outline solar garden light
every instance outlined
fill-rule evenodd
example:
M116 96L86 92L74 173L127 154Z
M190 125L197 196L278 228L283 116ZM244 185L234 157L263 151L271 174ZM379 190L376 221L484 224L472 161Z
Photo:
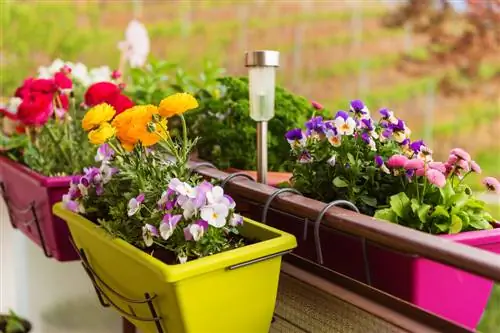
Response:
M274 114L275 90L275 78L276 68L279 67L279 51L261 50L259 51L246 52L245 57L245 66L249 68L249 91L250 117L257 122L257 182L267 184L268 160L267 143L268 121L273 118Z

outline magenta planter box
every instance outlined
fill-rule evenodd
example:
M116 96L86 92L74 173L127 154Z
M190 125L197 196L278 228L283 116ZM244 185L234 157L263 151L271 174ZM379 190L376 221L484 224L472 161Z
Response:
M69 240L69 232L66 223L52 214L51 207L57 202L61 201L62 197L68 190L71 177L45 177L5 157L0 157L0 183L13 227L18 229L41 247L47 257L52 257L59 261L67 261L79 259Z
M372 286L408 301L424 309L473 329L478 325L491 293L493 282L473 274L420 257L395 252L372 243L367 243L367 263ZM332 229L321 226L320 235L324 266L367 284L367 277L361 239ZM300 219L274 211L269 211L267 222L274 227L294 234L299 244L293 253L313 261L317 260L316 251L313 234L313 222L309 221L306 238L304 240L304 221ZM446 241L452 241L500 254L500 227L495 229L460 233L462 234L436 236ZM262 210L255 206L249 208L246 215L259 221ZM385 223L375 221L372 223Z

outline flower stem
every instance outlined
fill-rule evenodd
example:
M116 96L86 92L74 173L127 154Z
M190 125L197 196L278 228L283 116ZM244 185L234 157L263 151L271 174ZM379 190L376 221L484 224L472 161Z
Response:
M45 126L44 129L48 132L49 136L54 144L60 152L64 157L67 163L73 167L73 162L72 160L64 149L62 149L55 135L49 125L49 126Z

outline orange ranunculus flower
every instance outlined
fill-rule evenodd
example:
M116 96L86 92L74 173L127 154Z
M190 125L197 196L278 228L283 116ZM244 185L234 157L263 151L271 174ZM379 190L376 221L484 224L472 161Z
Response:
M132 150L134 145L139 142L144 146L150 146L156 144L166 133L163 128L166 128L166 121L163 120L161 126L153 120L153 115L158 114L158 110L156 106L150 105L141 105L139 106L135 106L127 110L115 117L112 124L116 129L116 135L125 149L129 151Z
M95 106L88 110L85 115L82 121L82 128L87 131L94 129L100 126L102 123L110 121L115 115L116 111L111 105L104 103Z
M197 101L191 94L187 93L176 93L162 100L160 103L158 111L161 116L167 118L171 117L175 115L179 115L189 110L197 108L199 105Z

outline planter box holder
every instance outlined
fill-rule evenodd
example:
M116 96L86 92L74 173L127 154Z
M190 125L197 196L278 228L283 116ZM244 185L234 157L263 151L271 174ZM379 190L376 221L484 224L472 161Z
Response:
M35 243L41 247L45 256L60 261L78 260L78 255L70 244L68 227L64 221L54 216L51 211L52 205L60 201L62 197L68 190L71 177L45 177L24 166L5 157L0 157L0 192L6 204L12 226L19 230Z
M81 257L83 266L93 283L102 306L112 305L128 320L145 333L152 332L164 333L169 332L181 333L186 332L227 333L231 332L252 333L269 332L275 305L282 255L291 251L297 244L294 236L246 219L241 233L252 238L258 238L260 242L207 257L197 259L184 264L168 265L153 257L121 239L113 239L102 228L81 216L67 210L59 203L54 206L53 210L56 215L67 221L76 248Z
M276 228L286 231L295 235L298 241L298 246L294 253L299 256L316 262L326 268L343 274L412 303L426 310L473 329L477 327L489 299L493 285L492 281L471 273L414 255L395 251L362 238L329 228L321 227L321 220L328 209L334 206L341 206L358 212L357 208L350 202L339 200L327 204L314 222L292 214L271 208L272 201L281 194L287 192L301 195L300 192L292 188L278 189L269 197L262 210L258 209L259 203L250 204L247 216L271 225ZM500 224L496 229L465 232L459 234L435 236L442 239L456 242L500 254ZM223 182L224 186L229 179L240 176L248 178L247 175L238 173L229 176Z

